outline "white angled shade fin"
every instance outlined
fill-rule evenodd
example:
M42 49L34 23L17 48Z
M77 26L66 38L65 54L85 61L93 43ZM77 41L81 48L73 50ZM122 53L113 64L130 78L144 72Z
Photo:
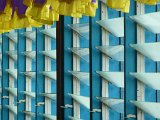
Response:
M56 39L56 28L51 28L47 29L41 30L42 33L52 38Z
M7 72L15 79L17 79L17 69L6 69Z
M30 111L22 111L24 114L34 117L35 115L35 113Z
M56 100L56 94L52 93L41 93L41 95L46 97L52 100Z
M84 120L77 117L68 116L69 119L72 120Z
M35 59L36 53L35 51L27 51L23 53L25 54L23 55L25 55L29 58L31 59Z
M69 94L71 93L67 94L69 95L80 104L87 108L88 109L90 109L90 98L89 97L81 96L73 94Z
M97 46L96 48L109 57L117 61L124 61L124 46L123 45L111 46L106 45L104 46Z
M41 51L41 53L50 58L55 59L56 59L56 50L50 50L48 51Z
M99 100L111 109L115 111L123 114L124 112L124 100L122 99L115 99L104 97L98 97Z
M15 61L17 61L17 51L7 51L7 53L10 57L11 58Z
M88 86L89 86L89 73L85 72L73 71L69 71L73 76L80 80L80 81Z
M132 19L140 25L145 28L151 32L156 34L160 33L160 21L159 23L160 19L160 12L153 12L155 13L151 13L140 15L131 16L131 20Z
M96 71L101 77L113 84L118 87L124 88L124 72L110 72L100 71Z
M147 85L148 86L156 90L160 90L160 73L130 73L130 74L140 81Z
M108 19L97 21L97 23L101 26L107 31L113 35L117 37L124 37L124 18L122 17L120 18Z
M16 115L17 115L17 106L11 105L5 105L6 109L7 108Z
M49 114L40 114L40 115L49 120L57 120L57 117L53 115Z
M69 24L68 26L76 32L81 36L88 40L89 40L89 23L87 23L81 24L78 23L74 24Z
M35 92L25 91L21 91L22 93L28 96L35 98Z
M160 112L159 114L160 108L160 103L153 102L149 102L137 101L131 101L131 103L132 103L137 107L145 112L149 114L155 118L160 119Z
M160 61L160 53L159 55L160 47L160 42L157 42L153 43L147 43L135 44L131 44L131 48L132 47L143 55L153 60L154 61Z
M25 36L27 36L25 37L31 40L35 41L36 37L36 31L27 31L22 34Z
M57 79L55 70L54 72L50 71L43 71L42 74L47 77L53 80L56 80Z
M87 62L89 62L89 48L81 48L75 47L73 48L69 48L72 52Z
M6 35L6 36L15 43L17 43L18 39L18 33L16 32L11 32Z
M14 96L17 96L17 88L13 88L7 87L5 89Z
M23 74L30 78L35 78L35 72L27 71L26 72L22 72Z

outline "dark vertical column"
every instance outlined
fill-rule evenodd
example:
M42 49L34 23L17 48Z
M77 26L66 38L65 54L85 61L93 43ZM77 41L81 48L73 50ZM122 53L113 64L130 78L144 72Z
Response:
M126 28L125 30L126 27L126 23L125 25L126 21L126 14L124 14L124 119L127 119L126 108Z
M7 88L9 81L9 76L5 70L8 69L9 65L8 62L9 64L9 58L7 54L6 55L6 51L10 50L9 49L9 41L7 37L6 38L6 34L3 34L2 37L2 57L3 55L2 62L2 97L4 96L8 96L8 93L5 89L6 86ZM3 120L4 117L6 120L10 119L9 118L9 110L4 107L6 105L8 105L9 101L10 100L2 98L2 102L1 105L2 103L1 116L2 120Z
M92 85L92 69L93 71L92 66L93 63L92 58L92 48L93 50L92 43L92 19L90 16L89 21L89 62L90 60L89 65L90 80L90 111L93 111L93 107L92 103L93 105L92 101L93 97L92 99L93 96ZM90 120L93 120L92 112L90 112Z
M56 60L57 66L57 120L64 120L64 112L63 108L60 107L63 106L64 106L64 16L60 16L59 20L56 24L56 41L57 61Z
M96 12L96 16L91 18L90 18L89 22L90 22L89 42L89 46L90 52L89 50L90 61L89 65L90 71L89 70L90 74L90 111L93 111L93 109L101 109L101 102L95 97L101 97L101 84L102 84L100 76L95 72L101 70L102 63L101 62L101 56L100 52L96 49L96 46L100 46L101 44L101 27L95 22L101 19L101 5L99 0L99 6ZM90 112L90 120L100 120L102 119L101 114L101 112Z

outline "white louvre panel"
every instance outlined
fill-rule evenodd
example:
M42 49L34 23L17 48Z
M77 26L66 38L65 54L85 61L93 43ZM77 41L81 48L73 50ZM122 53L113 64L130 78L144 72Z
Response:
M69 48L73 53L79 57L87 62L89 62L89 48L84 48L76 47L72 47L74 48Z
M160 73L130 73L130 74L146 85L156 90L160 90Z
M109 19L100 20L96 22L107 31L113 35L117 37L124 37L124 18L122 17L119 18Z
M34 117L35 117L35 113L33 112L27 111L23 111L21 112L29 116Z
M57 80L56 76L56 72L54 71L43 71L42 74L43 75L47 78L51 80Z
M124 61L124 46L123 45L119 45L113 46L106 45L102 46L97 46L96 48L106 55L110 58L116 60L116 61L120 61L120 62Z
M102 78L116 86L122 88L124 88L124 72L110 72L100 71L96 71Z
M56 39L56 28L51 28L46 26L46 29L40 31L42 32L42 33L48 37L53 38L55 41Z
M73 24L68 25L70 28L74 30L74 32L88 40L89 40L89 23L80 24L79 21L78 19L75 18L75 20L73 20ZM77 20L78 20L78 22L76 22Z
M27 31L22 34L25 36L27 36L25 37L31 40L34 41L36 40L36 31Z
M23 74L27 77L31 78L35 78L35 72L29 71L25 71L27 72L22 72L22 74Z
M47 50L39 52L41 53L47 57L52 58L50 59L55 59L56 61L56 50Z
M41 93L41 95L46 97L52 100L56 100L56 94L52 93Z
M155 118L160 119L160 115L158 111L160 111L160 103L153 102L149 102L135 101L131 101L131 103L132 103L140 109L147 113Z
M21 93L22 93L29 97L34 98L35 98L35 92L25 91L21 91Z
M159 23L160 19L160 12L156 12L152 13L144 14L142 12L142 15L140 14L133 16L130 18L132 19L140 25L148 30L153 33L156 34L160 33L160 21Z
M57 117L53 115L49 114L39 114L47 120L57 120Z
M27 51L23 53L25 54L24 55L31 59L35 59L36 55L36 51Z
M154 43L143 43L135 44L131 44L131 48L132 47L144 56L148 57L149 58L154 61L160 61L160 55L158 51L160 51L160 42L156 42Z
M14 31L11 31L11 32L7 34L7 36L13 43L17 43L18 39L18 33ZM13 48L13 50L14 50L14 49Z
M5 106L8 110L9 109L11 115L12 112L13 115L17 115L17 106L13 105L5 105ZM11 119L10 120L14 119L14 117Z
M123 115L124 111L124 99L116 99L104 97L99 97L96 99L98 99L103 103L106 105L106 109L109 108L119 113L122 113Z
M69 71L71 74L79 80L81 80L79 81L88 86L90 86L89 81L89 74L90 73L86 72L73 71Z
M73 94L69 94L72 98L80 104L87 108L89 111L90 109L90 98L88 97L77 95Z

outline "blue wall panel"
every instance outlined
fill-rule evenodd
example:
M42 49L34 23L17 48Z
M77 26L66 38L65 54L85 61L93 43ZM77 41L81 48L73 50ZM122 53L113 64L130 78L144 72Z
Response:
M136 100L136 91L137 93L136 83L137 81L133 77L129 75L129 72L135 72L136 70L136 51L131 48L129 44L135 44L136 42L137 37L136 36L136 24L128 17L136 14L136 8L135 1L133 0L131 0L130 13L125 15L125 50L126 48L125 55L126 53L125 58L125 72L126 70L125 74L126 80L125 78L126 84L125 83L126 90L125 92L126 96L125 94L126 103L125 108L126 106L126 115L131 114L136 115L136 107L132 105L129 101L132 100ZM129 68L128 66L129 64Z
M21 91L25 91L25 76L21 73L24 72L26 71L25 67L26 68L25 62L26 64L25 56L21 53L25 52L26 49L25 44L26 46L25 42L26 43L25 37L21 34L26 31L24 30L26 29L23 29L18 31L19 36L18 49L17 53L19 54L18 59L18 82L17 81L18 87L18 101L23 100L25 99L25 95L20 92ZM20 112L20 114L18 114L18 119L25 119L25 117L23 113L21 111L25 110L25 103L21 103L19 104L18 105L18 112Z
M102 85L101 78L96 72L96 71L100 71L102 68L101 69L102 64L101 61L102 61L101 57L102 57L100 52L96 49L96 46L100 46L101 44L101 27L95 22L98 20L100 20L101 16L101 11L102 10L98 9L96 13L96 17L92 18L92 22L91 24L92 30L90 34L91 34L91 39L90 37L92 44L93 45L89 47L92 47L92 72L91 70L92 74L92 79L91 77L92 83L92 108L95 109L101 109L101 102L95 97L100 97L101 95L101 87ZM102 119L101 114L100 112L94 113L93 111L92 115L92 119L95 120L100 120ZM99 3L99 9L101 7Z
M40 75L40 72L44 71L44 57L43 55L39 53L39 51L43 51L44 49L44 35L39 31L44 29L44 25L43 27L37 29L37 36L36 40L37 50L36 52L37 56L36 60L37 58L36 65L36 71L38 71L37 75L36 76L36 88L37 86L36 93L37 93L36 104L40 102L44 102L44 97L40 95L40 93L44 93L45 88L44 77L41 73ZM39 120L43 120L43 117L37 114L40 113L44 113L44 106L38 106L40 107L36 107L37 116L36 119Z
M73 85L72 80L73 82L71 74L68 74L68 70L72 70L72 55L70 51L67 49L72 47L72 31L69 29L68 24L72 24L72 18L70 17L64 17L64 104L72 104L72 98L68 96L68 93L72 93L73 89L72 91L72 87ZM65 109L64 114L64 118L68 119L68 116L72 116L72 114L73 110L71 109Z

